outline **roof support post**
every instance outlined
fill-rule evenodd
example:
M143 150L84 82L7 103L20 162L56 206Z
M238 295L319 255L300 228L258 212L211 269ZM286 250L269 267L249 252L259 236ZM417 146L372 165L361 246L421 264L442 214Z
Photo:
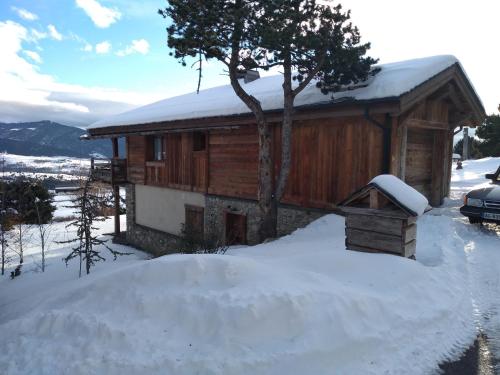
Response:
M382 130L383 134L382 159L382 173L386 174L390 173L391 167L391 143L392 135L391 137L392 122L391 117L388 113L385 115L385 119L384 124L380 123L370 115L370 108L367 106L365 109L364 115L365 119Z
M119 156L118 139L117 137L113 137L112 140L113 158L118 158Z

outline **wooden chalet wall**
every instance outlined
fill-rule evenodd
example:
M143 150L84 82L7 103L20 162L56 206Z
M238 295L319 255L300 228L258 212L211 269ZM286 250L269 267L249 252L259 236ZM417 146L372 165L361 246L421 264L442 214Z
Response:
M429 100L424 101L418 105L410 112L401 116L396 125L395 133L397 137L393 143L399 143L392 149L393 163L391 173L395 174L426 196L432 205L440 205L444 197L448 194L451 174L451 158L453 142L453 126L449 122L449 104L443 100Z
M366 184L375 176L383 172L383 135L381 129L361 116L351 117L303 120L294 122L292 142L292 163L288 183L282 203L305 207L331 209L355 191ZM228 130L212 130L206 133L205 148L201 151L193 151L193 132L164 134L164 146L166 150L166 160L152 161L151 138L146 136L132 136L127 139L129 180L134 183L162 186L236 198L257 199L258 177L258 137L256 127L250 125ZM448 192L451 162L452 132L448 119L449 107L445 101L428 100L416 106L411 112L393 120L391 173L397 175L428 197L432 205L439 205ZM281 153L281 131L279 125L273 125L273 150L275 163L275 179L278 175ZM384 123L384 117L374 118L380 123Z
M360 117L351 117L347 118L335 118L303 121L294 123L292 142L292 164L286 190L282 202L301 206L317 208L335 208L337 203L343 200L356 190L365 185L374 177L382 172L382 132L379 128ZM281 155L280 140L280 127L276 126L274 135L275 145L276 179L278 174Z
M132 183L169 187L184 190L206 192L208 177L207 154L207 150L193 151L193 133L170 133L163 136L163 146L165 150L165 160L153 160L152 140L152 136L127 136L128 180Z
M211 131L209 135L208 145L209 151L209 182L208 193L212 194L253 199L257 199L258 179L258 158L259 144L256 126L248 126L237 129L229 130L221 130Z
M128 181L133 183L140 184L144 184L144 172L146 157L146 138L143 136L131 136L127 138L126 142L127 160L127 170Z
M291 171L283 203L314 208L332 208L354 191L363 186L382 171L382 133L380 129L360 117L300 121L294 122ZM258 179L258 134L255 126L245 126L236 129L228 130L212 130L207 134L206 151L193 151L192 133L169 133L164 136L164 143L166 151L166 161L152 161L151 143L147 136L128 137L128 159L130 182L204 192L211 194L238 198L257 199ZM276 163L275 168L277 173L280 162L280 126L276 125L273 129L273 150Z

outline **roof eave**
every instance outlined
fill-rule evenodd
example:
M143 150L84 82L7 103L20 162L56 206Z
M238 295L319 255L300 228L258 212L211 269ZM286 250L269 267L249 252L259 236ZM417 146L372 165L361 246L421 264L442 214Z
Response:
M119 137L137 134L153 134L163 132L170 132L204 130L237 127L255 124L253 113L251 113L229 115L177 120L149 123L144 123L129 125L121 125L98 128L91 128L87 130L90 138L104 138ZM355 100L351 98L336 102L326 102L308 105L304 105L295 107L294 120L313 119L328 117L340 117L352 115L362 115L368 105L372 114L381 113L389 113L393 115L400 113L400 101L398 97L387 97L367 100ZM264 111L267 117L269 123L276 123L281 121L282 109Z

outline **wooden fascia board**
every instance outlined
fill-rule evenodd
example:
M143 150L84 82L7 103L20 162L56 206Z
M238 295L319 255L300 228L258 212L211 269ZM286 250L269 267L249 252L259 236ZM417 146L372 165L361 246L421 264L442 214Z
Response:
M466 100L477 122L481 123L485 116L485 112L480 100L468 79L459 64L456 63L412 90L401 97L401 112L405 112L412 109L415 105L452 81L454 81Z
M202 130L227 129L255 125L255 120L252 113L240 115L178 120L166 122L97 128L87 130L92 138L98 138L121 137L131 135L146 135L170 132L178 132ZM328 118L332 118L358 116L364 116L366 105L370 105L370 114L396 114L400 112L399 100L396 98L388 98L384 100L368 101L354 101L341 105L338 103L297 109L293 117L294 121ZM269 124L282 122L282 110L275 111L266 111L266 117Z
M486 113L483 105L481 101L471 83L465 73L460 66L457 65L457 70L456 83L459 88L473 111L474 115L474 119L477 123L477 125L481 124L486 116Z
M412 109L413 107L424 99L431 95L441 88L453 79L455 72L455 66L453 65L415 88L407 93L402 95L401 100L401 112L405 112Z

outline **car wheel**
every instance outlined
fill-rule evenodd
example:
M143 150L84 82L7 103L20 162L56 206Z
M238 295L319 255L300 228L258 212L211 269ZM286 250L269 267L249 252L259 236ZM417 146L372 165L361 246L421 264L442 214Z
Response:
M468 218L470 223L473 224L480 224L484 221L480 218L474 217L470 217Z

